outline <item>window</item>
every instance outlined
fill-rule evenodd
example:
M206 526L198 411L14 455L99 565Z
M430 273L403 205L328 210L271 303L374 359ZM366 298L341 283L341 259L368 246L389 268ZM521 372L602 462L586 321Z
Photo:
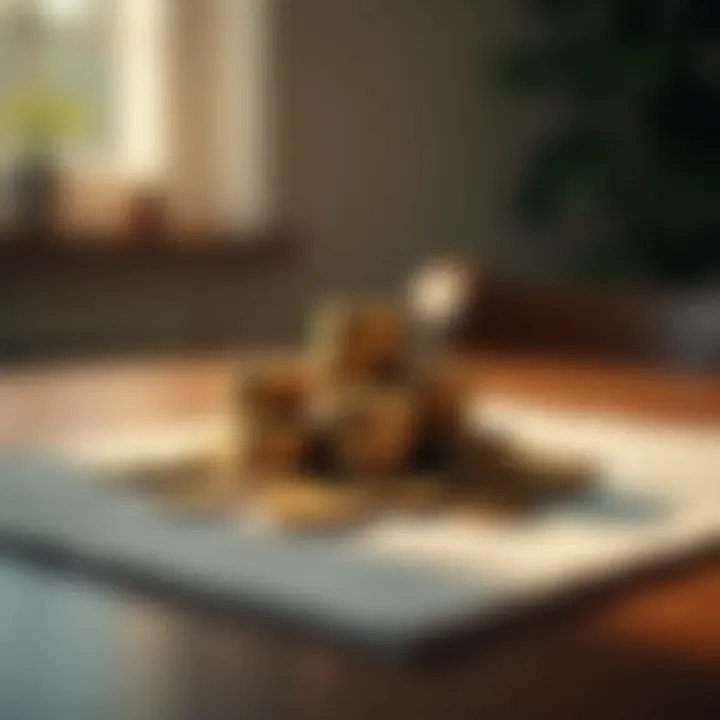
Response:
M32 141L52 141L55 150L66 156L77 157L105 153L112 142L116 98L110 37L113 25L113 2L109 0L0 0L0 113L2 118L3 144L8 150Z
M70 188L69 216L94 216L91 224L116 228L130 199L147 190L161 194L179 226L224 231L266 223L269 209L268 108L268 45L272 0L0 0L0 148L10 152L36 138L38 127L28 128L28 108L42 107L45 139L49 138L63 162L63 183Z

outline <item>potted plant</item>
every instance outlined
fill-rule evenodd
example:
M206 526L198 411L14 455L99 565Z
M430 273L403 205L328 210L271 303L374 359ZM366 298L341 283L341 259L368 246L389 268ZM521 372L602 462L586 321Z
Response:
M720 276L720 90L717 47L720 40L720 4L715 0L688 0L684 2L649 2L645 0L517 0L534 15L533 32L502 54L494 68L503 88L530 99L554 103L561 119L530 156L522 175L514 211L538 231L534 237L556 240L558 235L571 233L577 249L578 271L597 280L689 288L715 286Z
M61 179L59 156L62 143L82 131L84 124L83 107L68 95L41 86L25 88L0 99L0 122L6 135L12 141L14 158L12 163L11 180L12 231L36 242L42 242L52 233L57 213Z

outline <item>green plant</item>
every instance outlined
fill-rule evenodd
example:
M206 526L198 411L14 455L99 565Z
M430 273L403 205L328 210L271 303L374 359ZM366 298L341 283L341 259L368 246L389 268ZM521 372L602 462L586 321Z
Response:
M58 142L82 136L86 123L84 108L69 95L52 91L42 88L27 88L17 92L8 94L0 99L0 127L6 135L27 151L49 150Z
M582 218L586 229L607 228L582 262L584 269L605 277L639 278L667 283L685 283L717 277L720 267L720 1L708 0L521 0L537 21L536 31L519 45L503 51L497 66L497 79L503 89L530 99L552 99L562 110L563 121L553 136L545 138L523 173L514 207L522 219L533 225L560 229L571 218Z

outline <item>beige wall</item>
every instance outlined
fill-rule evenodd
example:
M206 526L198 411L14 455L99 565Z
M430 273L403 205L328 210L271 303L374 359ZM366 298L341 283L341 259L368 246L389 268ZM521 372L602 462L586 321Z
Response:
M282 189L286 212L310 239L318 260L316 270L329 284L392 286L413 262L452 247L487 261L498 261L537 269L543 258L527 257L517 251L523 238L507 215L507 201L528 143L545 119L502 102L488 87L489 67L497 47L521 30L511 1L497 0L283 0L282 5L282 56L280 60L281 141L279 156L284 173Z

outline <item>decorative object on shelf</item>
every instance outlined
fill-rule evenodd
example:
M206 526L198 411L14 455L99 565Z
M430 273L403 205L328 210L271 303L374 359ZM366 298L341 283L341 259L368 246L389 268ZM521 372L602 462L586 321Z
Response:
M47 8L27 5L14 7L6 29L18 43L17 51L23 54L14 60L22 66L22 81L0 87L0 129L14 156L11 172L12 181L9 202L12 212L12 230L27 240L44 242L56 229L61 187L61 154L68 142L83 136L88 126L86 108L77 98L55 80L51 52L53 27L44 14Z
M82 109L69 98L42 88L28 89L21 93L0 99L0 121L6 134L14 141L16 152L11 173L12 185L10 202L12 209L13 230L39 240L55 229L61 185L61 166L58 157L57 144L63 138L78 131L82 124Z
M128 201L126 225L122 233L128 235L134 243L146 244L151 243L156 243L167 235L168 229L168 212L166 199L161 191L155 188L142 188L132 192Z
M669 334L670 354L673 361L693 371L704 372L717 370L720 366L720 289L711 289L710 291L688 294L684 297L669 310L668 315L671 321Z
M18 159L11 173L12 196L10 201L12 230L22 237L23 241L43 242L54 233L60 187L60 170L52 154L40 152L31 152Z

